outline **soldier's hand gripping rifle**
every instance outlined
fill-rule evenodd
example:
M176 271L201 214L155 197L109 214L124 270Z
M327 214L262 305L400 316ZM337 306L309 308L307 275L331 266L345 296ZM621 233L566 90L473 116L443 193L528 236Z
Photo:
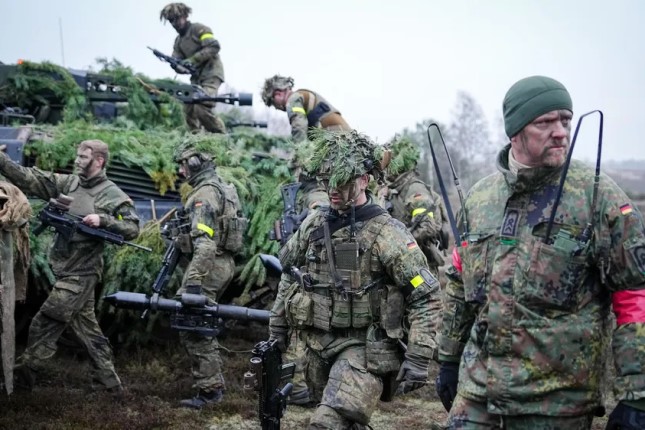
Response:
M237 306L216 304L210 305L206 296L199 294L184 293L179 300L169 299L158 297L154 304L154 308L159 311L171 313L171 328L178 330L193 332L205 336L214 336L218 333L219 318L232 319L243 321L256 321L268 324L270 315L270 311ZM153 309L153 299L142 293L136 293L119 291L103 298L105 301L115 307L127 309L144 310Z
M269 340L257 343L252 352L253 356L250 360L250 368L244 375L244 388L258 391L258 412L262 430L280 430L280 421L286 409L286 400L294 385L287 381L293 378L295 367L295 363L282 364L282 353L277 344L277 340Z
M148 49L150 49L156 57L162 61L169 63L173 69L180 73L184 73L182 68L188 73L192 75L197 75L197 69L194 65L183 62L181 59L175 58L162 53L160 51L148 46Z
M50 199L49 203L39 212L38 217L41 223L39 226L34 229L34 235L39 236L46 228L51 227L59 234L68 240L76 233L77 233L120 246L127 245L150 252L153 251L149 248L126 240L121 235L110 232L104 229L92 227L83 223L83 217L73 215L68 213L70 205L73 200L71 197L61 194L57 199Z
M283 213L280 219L275 222L274 229L268 233L270 239L280 241L281 246L285 244L298 228L302 222L308 215L308 209L305 209L300 213L295 212L297 191L303 185L299 182L295 182L281 187L281 192L284 206Z

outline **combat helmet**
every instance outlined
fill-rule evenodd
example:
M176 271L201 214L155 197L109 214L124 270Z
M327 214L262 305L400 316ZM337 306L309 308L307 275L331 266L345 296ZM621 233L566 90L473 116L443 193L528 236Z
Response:
M199 143L196 139L192 138L187 138L180 143L176 148L173 155L173 159L176 163L180 163L186 160L193 156L198 156L201 161L212 161L213 158L211 154L201 149Z
M278 75L274 75L273 77L266 79L262 91L262 98L265 104L269 107L273 105L273 94L275 90L283 90L292 89L294 85L294 81L292 77L286 77Z
M412 141L408 136L396 136L391 141L386 144L386 148L392 151L392 159L387 168L387 173L388 177L395 177L403 173L411 171L415 168L420 157L420 150Z
M330 188L335 188L343 185L365 174L372 174L378 182L383 182L384 171L389 161L389 152L382 146L375 144L369 137L354 130L340 132L317 129L312 131L313 156L307 167L308 172L322 181L328 181Z
M160 16L160 21L172 21L179 18L183 17L187 17L192 13L192 9L183 3L170 3L164 7L161 11Z

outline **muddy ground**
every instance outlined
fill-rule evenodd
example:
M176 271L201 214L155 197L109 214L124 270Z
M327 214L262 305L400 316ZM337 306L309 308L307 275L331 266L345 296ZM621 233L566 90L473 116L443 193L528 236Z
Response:
M32 393L15 392L12 396L0 395L0 429L41 429L45 430L90 429L206 429L213 430L260 429L257 419L257 397L243 389L243 375L248 366L249 352L254 343L266 338L266 326L237 326L220 343L230 351L223 351L226 369L227 392L224 401L215 407L202 411L187 410L178 407L179 400L193 395L189 370L189 361L174 339L160 340L155 347L144 349L124 349L115 347L117 369L127 390L122 398L114 398L108 393L93 392L90 388L88 363L82 353L71 348L62 348L40 376L37 386ZM439 428L446 415L432 388L425 387L406 396L396 398L393 402L380 404L370 424L375 430L398 429L417 430ZM282 429L305 429L312 410L290 405L282 422ZM593 429L604 429L604 420L596 420ZM432 381L438 369L434 365L431 372Z

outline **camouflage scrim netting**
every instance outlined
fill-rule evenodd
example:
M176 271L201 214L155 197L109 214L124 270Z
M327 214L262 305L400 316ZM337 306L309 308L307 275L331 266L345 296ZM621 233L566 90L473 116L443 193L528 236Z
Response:
M290 77L286 77L278 75L274 75L273 77L266 79L264 85L262 89L262 98L264 102L267 106L272 106L273 102L273 92L276 90L281 90L292 89L294 85L294 79Z
M160 13L160 21L172 21L178 18L184 17L188 17L191 13L192 9L183 3L170 3L163 8Z
M385 147L392 151L392 158L387 168L387 176L394 177L402 173L408 172L415 168L420 156L420 150L408 136L397 136L385 145Z
M384 147L376 144L367 136L354 130L341 132L328 131L323 129L311 130L312 137L313 155L306 168L310 175L329 181L329 187L334 188L341 186L366 173L372 174L378 181L383 181L385 162L388 153Z

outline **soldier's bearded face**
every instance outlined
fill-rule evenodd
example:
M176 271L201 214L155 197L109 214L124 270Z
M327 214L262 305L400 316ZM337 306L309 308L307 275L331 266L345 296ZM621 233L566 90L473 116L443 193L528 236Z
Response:
M569 150L572 113L567 110L555 110L540 116L525 126L523 130L511 139L513 155L518 162L531 167L558 167L564 164Z
M187 17L178 17L171 20L170 21L171 24L175 30L180 34L186 25L187 21Z
M92 150L88 148L81 150L82 149L77 150L77 156L75 162L75 173L81 177L86 179L90 179L100 173L102 169L102 163L100 158L95 158L92 153Z
M286 104L288 97L287 91L285 90L275 90L273 94L273 96L272 103L275 108L279 110L285 110L286 108Z

